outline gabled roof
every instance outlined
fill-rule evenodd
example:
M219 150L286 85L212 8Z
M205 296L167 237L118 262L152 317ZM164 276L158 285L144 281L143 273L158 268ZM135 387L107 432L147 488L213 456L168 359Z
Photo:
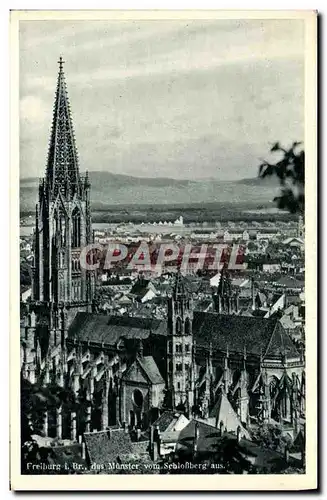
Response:
M158 367L154 360L152 356L147 356L143 357L138 357L135 362L138 362L146 374L152 384L165 384L165 382L159 371Z
M176 412L166 410L153 424L154 427L158 426L160 432L166 432L172 430L174 426L177 422L181 416L183 414Z
M218 350L225 351L227 345L231 351L243 353L245 347L248 354L258 355L280 356L280 352L287 357L299 357L299 354L292 342L290 338L282 327L278 319L274 318L270 319L259 318L251 316L221 315L215 313L209 312L194 311L193 330L197 345L207 348L212 343L213 349Z
M177 443L176 450L181 450L192 451L194 442L195 435L195 431L196 425L198 428L199 435L197 442L197 450L199 454L204 453L208 454L217 452L220 438L220 431L212 426L196 420L191 420L189 424L180 432Z
M299 354L292 341L290 337L286 333L280 322L281 321L277 321L266 351L263 358L274 358L282 356L286 356L288 358L299 357Z
M156 289L151 281L143 278L144 279L140 279L135 283L130 291L130 294L133 295L137 296L141 298L150 290L156 293Z
M96 314L84 312L78 312L69 328L68 333L68 338L88 342L86 341L101 343L108 345L115 345L119 339L123 337L129 339L134 338L143 339L148 338L151 333L158 335L167 335L166 322L152 318L133 317L123 316L112 316Z
M231 404L224 393L221 393L216 403L209 414L209 418L214 418L216 427L219 428L221 421L224 425L224 430L237 432L237 428L240 426L242 430L242 435L248 438L250 437L249 433L243 426L238 416L232 407Z

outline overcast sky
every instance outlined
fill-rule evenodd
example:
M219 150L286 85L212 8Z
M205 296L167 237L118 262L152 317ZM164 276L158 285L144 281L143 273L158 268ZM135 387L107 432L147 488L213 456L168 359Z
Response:
M266 157L271 142L278 140L285 144L304 138L304 27L302 20L249 20L239 21L219 20L199 21L25 21L20 23L20 117L21 177L43 176L45 167L58 68L57 61L61 54L66 62L64 67L80 160L80 171L105 170L115 173L154 177L236 179L256 176L260 158Z

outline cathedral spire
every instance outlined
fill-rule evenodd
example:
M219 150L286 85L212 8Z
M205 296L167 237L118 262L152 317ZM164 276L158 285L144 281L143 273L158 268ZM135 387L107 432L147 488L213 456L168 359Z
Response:
M46 181L49 189L52 194L56 195L59 191L64 192L68 179L71 186L72 193L78 191L78 187L80 180L79 174L78 159L68 96L67 92L64 72L63 68L64 62L61 56L58 61L59 69L56 91L50 140L46 171Z
M187 291L186 289L184 280L180 270L180 268L178 268L178 270L176 274L176 277L173 289L173 296L176 301L179 298L185 298L187 295Z

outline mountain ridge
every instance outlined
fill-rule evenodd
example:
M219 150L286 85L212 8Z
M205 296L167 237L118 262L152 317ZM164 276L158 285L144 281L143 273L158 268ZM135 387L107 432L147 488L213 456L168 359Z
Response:
M139 204L160 204L167 205L179 203L183 204L220 202L225 203L241 203L255 200L259 203L269 203L276 195L276 183L257 178L234 180L202 179L176 179L161 177L139 177L122 174L116 174L109 172L95 171L89 173L91 188L91 201L93 210L98 207L102 209L110 205ZM21 211L29 211L34 210L37 198L39 179L34 177L20 179L20 191Z

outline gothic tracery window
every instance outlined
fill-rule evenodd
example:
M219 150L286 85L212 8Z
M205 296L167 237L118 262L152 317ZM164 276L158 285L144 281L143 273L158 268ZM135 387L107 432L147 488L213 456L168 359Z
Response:
M79 248L81 243L81 218L80 213L77 207L74 208L72 215L72 247L75 248Z

